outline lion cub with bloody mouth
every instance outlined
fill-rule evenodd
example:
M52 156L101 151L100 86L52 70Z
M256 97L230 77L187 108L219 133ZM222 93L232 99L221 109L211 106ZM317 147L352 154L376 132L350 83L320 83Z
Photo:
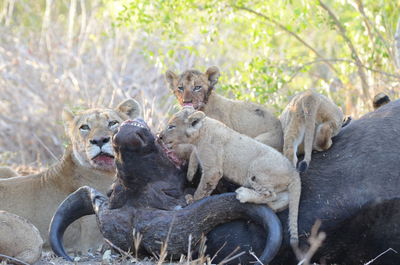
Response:
M272 147L279 151L282 151L283 141L283 135L280 121L269 111L261 105L250 102L246 102L228 99L215 93L214 88L218 81L220 74L219 69L215 66L211 66L205 73L195 70L185 70L182 74L177 75L171 71L166 71L166 79L169 86L177 98L181 106L191 106L198 110L204 111L207 116L223 123L227 126L240 133L246 135Z
M291 235L291 243L297 245L298 237L297 223L299 202L301 190L301 184L299 174L288 159L274 149L240 133L233 130L216 120L205 116L204 112L194 110L192 107L185 107L170 119L166 128L160 133L160 137L167 147L180 152L182 147L191 147L202 167L202 174L200 182L193 199L198 200L210 195L217 185L222 176L243 187L236 190L237 197L242 203L247 202L270 205L275 211L289 206L289 227Z

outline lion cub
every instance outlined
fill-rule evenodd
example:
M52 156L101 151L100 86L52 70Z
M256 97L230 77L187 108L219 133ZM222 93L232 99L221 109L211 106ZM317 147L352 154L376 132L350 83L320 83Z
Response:
M282 204L282 197L285 206L289 205L289 228L291 235L291 242L297 245L298 237L297 223L301 184L299 174L288 159L276 150L253 139L237 132L229 128L219 121L205 116L204 112L194 110L192 107L185 107L170 119L166 128L160 133L160 137L167 147L178 151L180 146L184 146L183 150L188 151L187 147L191 145L202 168L202 176L198 187L194 194L194 201L210 195L217 185L222 176L243 187L236 190L237 196L240 202L265 203L274 207L274 203ZM289 200L285 196L289 192Z
M312 150L323 151L329 149L332 144L331 138L338 134L342 126L343 118L343 111L328 98L318 93L308 89L307 91L297 94L290 102L283 112L280 118L284 134L284 142L283 153L288 159L292 160L294 166L297 166L297 154L304 154L304 159L299 163L298 168L299 172L305 172L311 160L311 156Z
M281 125L278 119L269 111L261 105L250 102L239 101L228 99L217 94L213 91L220 75L219 69L215 66L211 66L205 73L195 70L185 70L182 74L177 75L171 71L166 72L166 78L169 88L173 91L181 106L192 106L197 110L201 110L209 117L222 122L227 126L240 133L246 135L272 147L281 152L283 144L283 137Z

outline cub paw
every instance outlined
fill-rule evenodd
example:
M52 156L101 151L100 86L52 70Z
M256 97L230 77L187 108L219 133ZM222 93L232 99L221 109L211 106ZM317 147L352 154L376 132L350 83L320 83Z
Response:
M240 201L242 203L248 202L247 201L247 192L246 188L242 187L238 188L235 192L236 192L236 199Z
M187 194L186 196L185 194L185 199L187 204L190 204L194 202L194 200L193 195L189 194Z

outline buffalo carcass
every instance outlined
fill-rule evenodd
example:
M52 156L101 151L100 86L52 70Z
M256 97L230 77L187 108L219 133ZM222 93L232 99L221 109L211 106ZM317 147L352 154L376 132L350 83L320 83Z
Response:
M299 234L303 232L303 240L317 218L322 222L321 230L327 233L326 242L317 253L315 260L324 260L328 264L334 263L341 264L364 264L390 248L398 252L390 251L380 257L372 264L400 264L400 99L369 113L345 126L333 140L334 144L328 151L314 154L309 168L306 173L301 176L302 182L302 195L299 212ZM284 244L273 264L290 264L294 262L294 257L288 246ZM285 229L287 212L282 212L279 216ZM289 240L285 237L284 242Z
M310 231L317 218L323 220L321 229L327 233L327 239L314 257L315 261L324 260L328 264L332 263L343 264L362 264L372 259L388 249L400 250L400 139L400 101L394 101L363 117L348 124L334 139L334 143L329 151L314 154L309 168L306 173L302 175L302 195L299 214L299 233L303 234L302 240L304 245L306 238L305 234ZM256 233L249 235L246 225L237 225L230 223L213 229L208 235L208 248L217 249L223 242L228 241L223 250L233 248L240 235L247 237L255 236L255 240L263 241ZM289 245L287 232L285 230L283 244L272 264L295 264L295 259ZM400 254L390 251L378 258L373 264L400 264ZM283 211L279 216L285 229L287 221L287 211Z
M400 100L397 100L363 116L358 120L354 120L344 127L341 131L333 140L333 146L327 151L314 154L308 170L301 176L302 184L302 192L299 213L299 232L300 246L306 246L307 236L316 220L320 219L322 223L320 230L326 232L327 236L323 245L315 255L313 260L325 264L364 264L391 248L396 251L390 250L376 260L372 264L393 265L400 264ZM297 264L297 260L289 244L289 239L287 229L287 211L278 214L284 229L283 245L271 264ZM213 230L208 245L214 247L220 245L222 241L214 241L213 233L228 232L222 227Z
M162 148L144 122L138 120L123 123L113 138L113 142L117 167L117 181L113 184L109 200L97 191L89 187L83 187L72 194L62 203L53 218L50 230L49 241L51 246L55 253L68 259L60 240L67 226L80 217L89 214L96 214L101 231L104 237L120 248L126 251L132 248L133 239L132 230L139 232L143 236L141 243L142 250L149 255L160 251L160 242L167 242L167 253L178 259L181 254L187 254L190 234L192 235L191 244L191 249L196 249L203 233L206 234L218 225L227 226L232 230L238 225L247 226L248 221L253 221L263 228L251 223L248 231L254 231L255 241L253 234L243 236L235 241L243 249L253 249L263 262L269 262L276 254L279 249L282 238L282 231L279 219L273 211L263 205L241 204L235 197L235 193L229 193L212 196L187 206L184 198L185 192L185 173L168 159ZM248 254L237 258L235 263L247 264L256 259ZM221 247L214 248L208 247L208 254L213 256ZM226 236L225 232L214 234L219 238Z

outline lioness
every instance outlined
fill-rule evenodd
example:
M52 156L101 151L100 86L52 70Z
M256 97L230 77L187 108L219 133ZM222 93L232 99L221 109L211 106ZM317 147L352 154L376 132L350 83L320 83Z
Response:
M343 112L335 103L325 96L311 90L308 90L295 95L283 112L280 118L284 134L284 142L283 153L288 159L292 161L295 168L298 160L297 154L304 154L304 159L299 164L297 169L301 172L305 172L311 160L312 150L323 151L329 149L332 144L331 138L338 134L342 126L343 118Z
M218 81L220 74L219 69L215 66L211 66L205 73L195 70L187 70L178 76L173 72L169 70L165 74L168 85L175 95L181 106L192 106L197 110L201 110L209 117L220 121L227 126L240 133L251 137L282 152L283 140L282 128L278 119L269 111L261 105L250 102L239 101L228 99L214 92L214 88Z
M62 113L66 131L71 141L71 146L67 148L61 160L47 170L35 175L13 177L6 179L0 179L0 210L5 210L16 214L29 220L38 228L42 236L46 241L50 220L58 206L67 196L81 186L88 185L105 192L112 182L115 172L115 168L111 138L113 134L124 120L137 117L141 110L140 105L133 98L124 101L114 109L91 109L75 114L66 110ZM77 224L68 232L73 234L65 239L68 247L81 251L99 245L102 237L98 231L94 218L87 218Z
M265 203L276 209L276 204L289 204L289 227L291 235L291 243L297 245L298 238L297 223L299 202L301 190L301 184L299 174L288 159L276 150L249 137L241 134L233 130L216 120L205 116L204 112L195 110L191 107L185 107L171 118L166 127L160 134L160 139L170 148L177 151L182 143L185 147L191 145L203 170L200 182L194 194L193 199L198 200L210 195L217 185L222 176L243 187L236 190L237 196L240 202ZM289 203L285 196L279 196L280 193L289 194Z
M18 176L17 172L15 172L12 168L5 166L1 166L0 169L0 178L7 178L14 177Z
M23 218L14 214L4 211L0 211L0 254L3 254L12 257L30 264L34 263L40 259L42 251L43 240L37 228L30 223L30 222Z

